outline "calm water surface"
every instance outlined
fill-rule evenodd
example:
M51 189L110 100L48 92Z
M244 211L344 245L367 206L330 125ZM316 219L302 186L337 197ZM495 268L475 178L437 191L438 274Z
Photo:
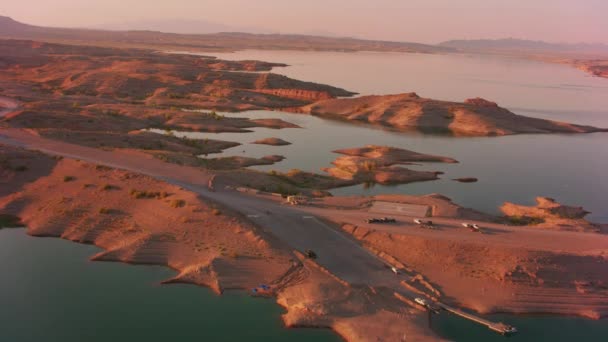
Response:
M282 329L279 317L282 309L270 301L252 298L241 292L217 297L208 290L184 285L159 286L158 282L171 276L169 269L108 263L92 263L86 260L98 249L55 239L30 238L22 230L0 230L0 274L4 275L0 287L0 340L13 341L241 341L338 341L338 337L327 331ZM607 192L608 148L606 134L574 135L528 135L493 138L456 138L393 132L295 114L255 111L235 115L253 117L279 117L300 125L303 129L272 130L260 128L249 134L199 134L194 136L239 141L245 145L225 151L223 155L251 155L283 154L286 161L262 169L288 170L294 168L315 171L328 166L336 156L331 150L370 144L383 144L457 158L461 164L424 164L417 168L447 172L442 180L394 187L376 186L368 190L360 186L335 190L337 194L407 193L419 194L437 192L448 195L461 204L494 213L504 200L530 204L537 195L550 196L567 203L582 205L593 212L592 219L608 222ZM382 94L414 91L422 96L457 101L479 96L492 100L520 114L608 127L608 80L593 78L567 66L503 58L456 55L430 55L387 53L334 53L246 51L241 53L217 55L228 59L257 59L287 63L293 66L274 70L290 77L335 85L364 94ZM607 322L558 317L528 317L505 315L497 318L516 326L523 332L511 339L519 341L571 341L576 338L586 341L605 341L608 331ZM432 325L444 337L459 341L498 341L504 338L454 316L442 315L433 319ZM282 147L251 145L251 141L271 136L280 137L295 144ZM477 184L460 184L449 179L470 176L480 178Z
M347 123L330 121L304 115L262 111L252 111L232 115L256 118L277 117L301 125L304 129L275 130L259 128L248 134L187 134L192 137L225 139L244 143L219 155L246 155L259 157L270 154L282 154L288 159L272 166L256 167L263 170L274 169L284 171L294 168L317 172L337 157L331 150L373 144L389 145L426 153L446 155L457 159L462 163L454 165L431 164L421 165L420 169L444 171L443 180L399 186L352 187L334 190L334 194L406 193L410 194L443 193L463 205L496 214L502 202L511 201L523 204L533 204L536 196L553 197L566 204L581 205L593 213L588 218L601 222L608 222L608 181L605 174L608 169L608 133L580 135L525 135L485 138L460 138L412 133L395 132ZM274 69L279 73L295 78L331 84L366 94L382 94L415 91L422 96L457 101L479 96L495 101L517 113L538 117L608 127L608 80L592 77L570 66L499 57L456 55L437 55L386 53L340 53L273 51L245 51L232 54L217 54L221 59L254 59L289 63L291 67ZM274 136L290 141L293 145L280 147L252 145L253 140ZM481 181L473 184L462 184L450 180L459 177L477 177Z
M135 266L118 263L90 262L88 258L99 251L96 247L82 245L58 239L29 237L23 229L2 229L0 233L0 273L2 277L0 284L0 342L29 342L176 341L327 341L337 342L342 340L330 331L307 329L284 329L280 317L283 310L271 300L250 297L244 291L217 296L207 289L188 285L160 285L161 281L172 276L173 272L166 268L153 266Z
M605 174L608 169L608 134L570 135L524 135L493 138L460 138L393 132L300 115L257 111L244 113L248 117L281 117L305 128L280 130L257 129L251 134L219 134L215 136L245 144L227 151L223 155L245 154L255 156L282 154L288 158L279 164L257 168L285 170L293 168L315 171L327 166L337 155L330 153L334 149L376 144L395 146L426 153L446 155L458 159L460 164L425 164L417 168L445 171L442 180L401 186L376 186L368 189L358 186L334 190L334 194L361 194L394 193L422 194L436 192L448 195L460 204L493 213L505 200L532 205L536 196L549 196L569 204L581 205L593 212L589 219L608 223L608 181ZM278 73L298 79L330 84L363 94L387 94L413 91L424 97L457 101L477 96L492 100L516 113L535 117L608 127L608 80L592 77L569 66L498 57L458 55L432 55L389 53L344 53L244 51L216 56L228 59L254 59L289 63L291 67L274 69ZM507 322L517 327L521 333L509 339L517 341L608 341L608 325L605 320L594 321L571 317L492 315L490 319ZM478 325L447 314L442 314L432 319L432 327L443 337L457 341L502 341L506 339ZM246 144L253 140L276 135L295 144L287 147L271 147ZM472 176L481 179L477 184L463 184L449 179Z

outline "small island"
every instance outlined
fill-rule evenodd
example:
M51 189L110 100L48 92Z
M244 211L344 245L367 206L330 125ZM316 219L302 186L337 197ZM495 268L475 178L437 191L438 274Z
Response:
M282 139L273 137L274 138L267 138L254 141L252 144L257 144L275 146L282 146L291 145L291 143Z
M515 114L491 101L479 98L468 99L463 102L452 102L423 98L414 93L390 95L379 95L323 100L305 106L294 111L323 117L374 124L402 130L413 130L426 133L449 134L459 136L497 136L528 133L581 133L604 132L608 129L592 127L523 116Z

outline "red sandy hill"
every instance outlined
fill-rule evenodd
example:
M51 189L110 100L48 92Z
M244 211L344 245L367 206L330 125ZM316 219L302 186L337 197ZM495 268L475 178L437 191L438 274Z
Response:
M440 133L450 133L456 135L489 136L523 133L586 133L606 130L597 128L516 115L508 110L500 107L495 103L479 98L469 99L462 103L444 101L422 98L414 93L378 96L365 96L349 99L338 99L324 100L304 107L299 110L313 115L378 124L401 129Z

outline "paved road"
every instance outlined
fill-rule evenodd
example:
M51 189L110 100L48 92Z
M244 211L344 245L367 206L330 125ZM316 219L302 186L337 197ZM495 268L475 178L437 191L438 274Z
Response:
M207 186L210 175L201 170L167 163L139 154L127 154L106 151L45 139L17 129L0 129L0 143L34 149L50 154L73 158L148 175L182 187L199 194L204 198L217 202L242 214L255 224L270 232L292 248L302 251L312 248L318 255L317 262L337 276L350 283L378 286L387 286L401 290L400 282L405 276L395 276L380 259L360 246L355 240L330 226L309 213L271 201L245 195L239 192L220 189L215 192L210 192Z

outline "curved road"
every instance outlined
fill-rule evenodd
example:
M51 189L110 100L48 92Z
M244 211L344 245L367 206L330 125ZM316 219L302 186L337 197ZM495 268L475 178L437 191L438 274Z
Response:
M340 278L350 283L377 286L385 286L404 292L399 282L405 278L395 276L381 260L362 247L353 239L306 212L295 208L282 205L275 202L245 195L236 191L220 190L213 192L208 189L208 182L211 175L200 169L170 164L145 155L119 152L111 152L42 138L19 129L0 129L0 143L36 150L49 154L72 158L148 175L179 186L199 194L205 199L219 203L242 214L258 226L269 232L294 249L302 251L312 248L318 255L318 263Z

